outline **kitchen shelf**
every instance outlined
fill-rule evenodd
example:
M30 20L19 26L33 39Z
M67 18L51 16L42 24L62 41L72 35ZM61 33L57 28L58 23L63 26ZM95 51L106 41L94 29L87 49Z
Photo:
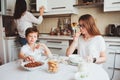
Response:
M103 6L103 2L98 2L100 3L83 3L75 5L72 6L76 7L81 8L83 7L87 8L94 7L102 7Z

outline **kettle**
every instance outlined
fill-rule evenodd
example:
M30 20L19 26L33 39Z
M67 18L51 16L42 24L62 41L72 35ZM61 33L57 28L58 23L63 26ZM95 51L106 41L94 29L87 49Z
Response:
M116 28L115 24L109 24L107 28L106 27L106 32L107 36L116 36L117 32L116 34Z

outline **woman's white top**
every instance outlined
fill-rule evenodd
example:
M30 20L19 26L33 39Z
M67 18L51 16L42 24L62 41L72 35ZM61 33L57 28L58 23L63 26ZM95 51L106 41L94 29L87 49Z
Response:
M45 53L44 52L44 48L40 47L41 48L36 49L33 51L27 43L26 45L25 45L21 48L21 52L24 53L25 56L31 56L37 61L39 61L41 57L41 54Z
M106 49L104 38L101 36L96 36L92 38L89 40L85 41L82 36L81 36L78 41L77 50L78 48L78 54L79 54L83 57L89 56L98 58L100 56L100 52L107 50Z
M31 13L27 11L26 11L24 15L19 19L15 20L17 26L18 32L20 36L20 37L25 38L25 33L26 29L33 26L32 24L34 23L37 24L41 24L42 20L43 22L43 18L44 17L40 16L37 18Z

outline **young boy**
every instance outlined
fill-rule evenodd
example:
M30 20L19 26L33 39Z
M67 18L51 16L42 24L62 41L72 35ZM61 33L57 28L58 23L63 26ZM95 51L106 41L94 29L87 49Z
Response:
M27 61L33 61L31 62L36 61L40 60L40 59L42 53L46 55L48 57L52 56L51 55L51 52L45 44L41 43L36 43L37 39L38 39L39 33L37 29L32 27L30 28L28 28L25 33L26 38L27 42L28 43L23 46L22 47L20 51L20 53L19 57L24 60Z

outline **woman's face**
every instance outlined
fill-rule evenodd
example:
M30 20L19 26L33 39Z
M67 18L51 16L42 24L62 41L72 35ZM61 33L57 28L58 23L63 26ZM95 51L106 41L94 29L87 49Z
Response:
M88 33L86 29L86 27L83 22L82 19L79 23L80 32L83 34L87 34Z
M32 32L34 33L29 33L26 38L28 42L28 44L34 44L36 41L38 37L37 35L39 34L36 32Z

